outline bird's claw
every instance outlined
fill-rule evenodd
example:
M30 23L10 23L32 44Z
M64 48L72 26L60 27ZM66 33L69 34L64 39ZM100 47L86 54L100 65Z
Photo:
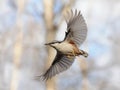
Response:
M68 58L70 58L70 55L67 55Z

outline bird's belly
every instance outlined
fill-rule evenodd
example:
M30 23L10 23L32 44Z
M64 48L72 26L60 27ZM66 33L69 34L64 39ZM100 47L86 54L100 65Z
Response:
M59 49L61 52L65 54L73 52L73 46L70 44L66 44L65 43L61 44L61 47Z

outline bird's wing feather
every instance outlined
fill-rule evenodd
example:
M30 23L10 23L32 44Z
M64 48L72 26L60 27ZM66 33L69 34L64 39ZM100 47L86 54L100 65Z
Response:
M74 43L78 46L82 44L86 38L87 34L87 26L83 17L83 15L82 17L80 10L78 13L76 9L75 11L75 15L71 9L71 12L68 13L69 17L68 20L66 17L67 29L66 35L64 39L64 40L68 40L66 41L73 40L71 41L76 42Z
M57 74L59 74L59 73L64 71L68 69L72 64L74 61L75 56L74 58L74 56L70 56L70 58L69 58L66 56L58 52L57 53L57 54L52 64L48 70L42 75L42 79L44 80L48 80L49 79Z

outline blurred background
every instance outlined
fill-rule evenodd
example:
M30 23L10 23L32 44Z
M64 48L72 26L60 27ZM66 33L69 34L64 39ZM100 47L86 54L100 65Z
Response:
M0 90L59 90L120 90L120 31L120 0L0 0ZM88 35L86 40L80 48L88 52L90 57L86 58L82 57L76 59L74 63L70 69L66 71L47 81L47 83L33 79L37 76L46 71L53 59L55 55L55 51L50 48L45 46L44 43L49 42L55 40L63 40L65 33L67 27L63 17L66 13L66 11L71 9L75 9L80 10L86 21L88 28Z

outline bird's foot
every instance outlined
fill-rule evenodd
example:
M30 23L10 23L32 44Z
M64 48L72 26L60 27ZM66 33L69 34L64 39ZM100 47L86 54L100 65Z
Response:
M71 58L71 55L67 55L68 58Z
M76 56L75 52L73 50L72 55L75 56Z

